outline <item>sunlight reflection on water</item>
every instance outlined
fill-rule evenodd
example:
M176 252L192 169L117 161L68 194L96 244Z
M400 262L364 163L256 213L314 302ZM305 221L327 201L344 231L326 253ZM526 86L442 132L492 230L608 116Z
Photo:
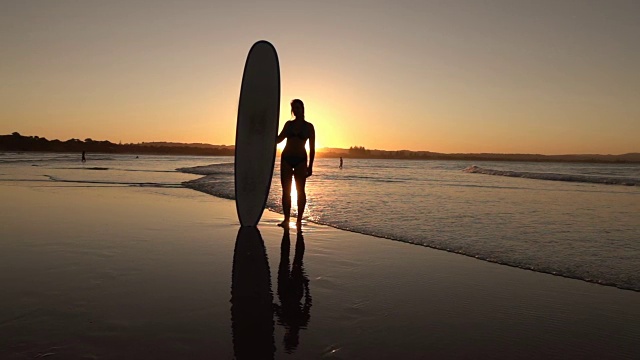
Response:
M640 187L539 180L466 173L464 169L472 165L501 170L577 174L614 174L618 176L638 176L640 165L482 162L448 161L363 160L345 159L344 169L338 169L338 159L317 159L313 176L307 179L305 219L343 229L456 252L499 263L640 290L640 245L637 241L640 236ZM90 181L105 181L101 186L127 186L131 183L147 186L179 186L181 182L194 179L189 186L217 196L234 198L232 158L182 157L153 157L135 160L125 156L110 156L101 160L92 159L87 166L105 168L109 170L89 170L79 165L77 159L41 159L4 166L0 180L37 180L37 186L67 184L48 180L44 175L61 180L86 181L85 186L98 186ZM277 161L267 204L268 208L281 212L281 191L279 165ZM197 171L201 175L183 174L172 169L217 163ZM294 182L292 188L292 229L297 211L297 195Z

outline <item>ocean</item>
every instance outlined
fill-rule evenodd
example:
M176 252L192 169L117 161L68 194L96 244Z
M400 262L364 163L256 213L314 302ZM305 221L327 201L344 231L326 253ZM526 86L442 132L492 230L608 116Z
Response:
M640 164L608 164L395 160L347 159L342 170L337 159L316 159L313 176L307 182L308 205L304 215L307 220L341 229L412 244L439 249L505 265L632 290L640 291ZM6 185L17 183L36 187L59 186L134 186L166 189L187 187L223 198L233 199L233 157L168 156L88 154L86 163L81 164L79 154L26 153L0 153L0 180ZM281 212L278 159L267 206L270 210ZM294 195L292 211L297 212Z

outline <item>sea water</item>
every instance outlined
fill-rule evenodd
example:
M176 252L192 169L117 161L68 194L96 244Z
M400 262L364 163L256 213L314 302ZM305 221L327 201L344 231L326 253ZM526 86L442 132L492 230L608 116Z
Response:
M640 164L608 164L392 160L346 159L342 170L337 159L316 159L313 176L307 180L307 205L304 215L307 220L346 230L458 253L488 261L633 290L640 291ZM68 186L138 186L171 188L185 186L217 196L233 199L233 157L148 156L89 154L87 163L81 163L78 154L17 153L0 153L0 180L5 183L27 182L33 186L63 185ZM267 208L281 212L281 192L279 166L277 161ZM293 197L293 213L297 211L295 191Z

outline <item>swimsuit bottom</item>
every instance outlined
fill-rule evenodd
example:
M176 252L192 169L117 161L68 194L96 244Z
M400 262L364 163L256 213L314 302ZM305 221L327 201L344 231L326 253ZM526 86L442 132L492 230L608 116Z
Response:
M295 168L301 164L305 165L306 166L307 159L306 152L304 156L284 155L282 155L281 160L282 161L286 162L288 164L293 168Z

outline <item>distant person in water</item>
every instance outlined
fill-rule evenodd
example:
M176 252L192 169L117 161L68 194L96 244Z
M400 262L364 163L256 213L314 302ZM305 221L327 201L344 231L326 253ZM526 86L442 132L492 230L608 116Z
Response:
M81 160L83 163L86 162L86 152L84 151L82 151L82 155Z
M342 169L343 167L343 159L344 158L340 157L340 161L339 168Z
M298 99L291 100L291 109L294 119L286 122L281 132L277 137L277 144L287 139L286 145L281 155L281 165L282 203L284 215L284 220L278 225L284 227L288 227L290 217L291 205L291 193L292 177L295 178L297 194L298 208L298 212L296 226L300 231L303 214L306 204L306 197L305 188L306 178L312 175L313 166L315 155L315 130L313 125L305 120L304 105L302 101ZM309 141L309 161L307 165L307 152L304 145Z

